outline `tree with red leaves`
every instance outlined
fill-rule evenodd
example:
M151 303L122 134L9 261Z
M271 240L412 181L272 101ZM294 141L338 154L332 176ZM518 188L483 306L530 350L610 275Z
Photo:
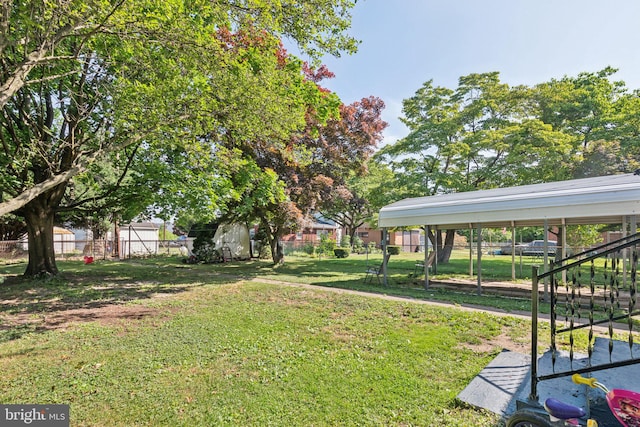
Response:
M347 178L356 174L363 174L366 170L365 164L382 138L382 132L387 124L380 118L384 103L377 97L368 97L352 104L339 106L339 116L330 118L323 124L316 113L318 106L312 107L307 115L307 125L304 132L295 136L279 149L273 144L268 146L272 149L264 150L265 146L255 143L243 145L243 153L253 161L245 166L253 171L236 175L236 180L251 175L253 185L247 186L242 199L228 210L228 216L258 221L262 232L270 246L274 264L282 263L284 258L279 242L283 235L297 230L312 213L320 211L336 197L336 189L344 185ZM319 68L318 72L327 75L328 70ZM333 95L325 90L321 90L324 95ZM325 104L318 108L328 108Z

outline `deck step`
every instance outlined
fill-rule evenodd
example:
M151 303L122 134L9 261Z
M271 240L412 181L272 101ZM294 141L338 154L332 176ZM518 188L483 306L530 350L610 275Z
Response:
M489 410L497 414L507 417L516 411L517 401L528 402L531 386L530 375L530 355L506 350L497 355L471 382L458 396L458 399L471 405ZM574 385L568 376L539 382L537 389L540 403L550 397L559 398L563 401L583 408L589 412L588 398L592 406L601 406L603 399L602 393L596 390L587 390L587 386ZM592 374L610 389L619 388L632 390L640 392L640 364L597 371ZM640 358L640 345L635 344L630 348L628 343L621 341L614 341L611 357L609 355L609 340L605 338L596 338L592 360L593 365L629 359L631 357ZM560 372L588 367L588 359L586 354L576 354L571 362L568 352L560 351L557 355L555 371ZM547 351L537 359L539 375L552 374L551 352ZM608 411L605 403L604 412Z
M531 367L529 355L510 351L503 351L494 358L471 382L458 396L459 399L471 405L489 410L500 415L507 416L516 411L516 401L527 401L531 390L530 371ZM586 409L586 398L584 387L573 384L569 378L565 377L541 382L538 385L539 402L543 402L548 397L562 397L563 401ZM551 372L551 352L547 351L539 359L539 373L543 375ZM556 361L556 371L571 369L571 364L567 353L560 352ZM574 357L573 368L578 368L586 366L586 357Z

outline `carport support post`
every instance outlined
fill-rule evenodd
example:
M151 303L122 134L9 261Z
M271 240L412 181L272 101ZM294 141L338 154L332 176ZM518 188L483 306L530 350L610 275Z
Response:
M561 254L560 259L565 259L567 256L567 229L566 222L565 218L562 218L561 225L561 233L562 239ZM563 283L567 284L567 270L562 270L562 279ZM554 263L557 258L557 253L554 260ZM556 253L558 248L556 244Z
M532 279L531 312L531 387L529 399L536 402L538 399L537 389L538 347L538 297L539 299L538 290L538 266L532 266Z
M428 263L429 259L429 248L428 250L429 242L429 226L427 225L426 224L424 228L425 232L425 246L424 255L425 253L424 262L424 278L425 276L424 285L424 289L427 290L429 286L429 267Z
M511 261L512 276L512 280L515 281L516 280L515 261L515 225L514 221L512 221L511 224L511 255L512 263Z
M482 254L482 227L479 222L477 225L477 282L477 294L480 295L482 294L482 287L481 283L482 279L482 270L481 266Z
M388 261L387 254L388 232L387 228L383 228L382 233L382 240L381 244L383 251L383 261L382 265L383 277L383 286L387 286L388 282L387 273L387 259Z
M439 241L441 241L439 231L437 226L435 226L434 229L434 238L435 242L434 246L434 250L435 256L434 254L433 269L434 275L439 273L437 272L438 267L439 245Z
M549 229L548 219L544 219L544 233L543 256L544 272L549 271L548 254L548 227ZM547 277L544 277L544 301L549 301L548 292L548 286L549 282Z
M472 278L474 269L473 268L473 225L469 223L469 277Z

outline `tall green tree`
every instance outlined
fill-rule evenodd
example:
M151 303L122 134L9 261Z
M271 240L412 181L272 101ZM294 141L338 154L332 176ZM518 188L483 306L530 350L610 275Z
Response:
M392 168L396 174L394 184L403 197L428 196L437 194L544 182L633 171L638 167L638 145L640 104L638 91L629 93L623 82L611 80L616 70L609 67L594 73L584 73L527 87L523 86L511 87L499 81L499 73L473 74L461 77L455 90L433 86L430 80L411 97L403 102L404 123L411 129L407 137L382 150L376 157ZM453 237L453 230L447 230L445 238L429 236L439 248L440 263L446 261Z
M536 85L533 90L534 113L546 124L551 125L555 132L561 132L571 139L572 151L558 166L568 175L575 178L606 175L614 173L630 172L636 169L640 158L637 154L639 128L638 119L640 103L637 92L629 92L624 82L612 80L617 70L609 67L597 72L583 72L574 77L567 76Z
M629 93L624 82L612 80L617 70L609 67L597 72L583 72L574 77L566 76L559 80L553 79L535 86L533 99L536 106L536 113L542 121L571 138L572 149L569 155L557 163L557 169L564 171L564 176L576 178L601 176L635 171L640 165L637 136L640 130L637 118L640 111L637 91ZM581 246L588 246L592 244L591 237L598 234L598 226L582 226L577 230L583 235L585 240ZM576 245L576 234L569 238L569 244ZM562 244L562 234L558 232L557 241Z
M586 148L590 142L605 139L611 134L607 126L612 122L616 108L615 103L626 91L624 82L610 80L617 70L608 67L598 72L592 73L583 72L574 77L566 76L561 79L556 79L536 85L534 89L534 96L538 109L537 114L543 122L551 125L554 130L562 131L574 137L576 145Z
M13 211L27 222L30 255L26 275L57 274L51 233L55 216L65 198L71 198L69 182L83 173L102 173L97 160L115 162L115 184L128 182L149 197L158 186L139 187L140 182L157 182L149 173L166 171L167 162L153 170L154 164L140 162L140 158L176 159L183 172L197 159L212 158L216 144L230 133L251 141L303 127L306 102L300 99L306 91L300 62L278 55L278 35L292 36L307 53L353 51L356 42L343 33L349 24L351 0L282 1L251 0L222 3L205 1L59 1L45 2L3 2L0 23L0 79L0 139L3 143L0 159L4 172L0 177L0 215ZM223 170L224 162L213 163Z
M409 135L395 144L385 147L376 157L394 170L400 197L429 196L444 193L485 189L531 181L539 182L557 177L557 169L551 159L564 156L571 150L570 138L535 117L531 109L531 91L525 87L511 87L499 81L499 74L495 72L462 76L456 90L433 86L432 80L427 82L412 97L403 102L403 121L410 130ZM432 243L438 246L439 262L447 262L452 247L455 230L447 230L444 238L431 234Z

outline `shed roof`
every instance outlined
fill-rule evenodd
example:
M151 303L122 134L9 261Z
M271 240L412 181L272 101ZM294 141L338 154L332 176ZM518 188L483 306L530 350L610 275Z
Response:
M571 224L613 224L623 222L623 216L640 214L640 176L635 174L624 174L503 188L437 195L426 197L405 199L383 207L379 213L379 226L383 228L400 226L425 225L459 229L474 227L479 224L485 227L527 226L542 225L546 219L550 225Z
M54 226L53 229L53 233L56 235L72 235L75 234L71 231L67 229L60 227Z
M157 224L150 222L132 222L128 224L124 224L119 227L122 229L129 228L137 230L154 230L154 231L159 229L159 226Z

